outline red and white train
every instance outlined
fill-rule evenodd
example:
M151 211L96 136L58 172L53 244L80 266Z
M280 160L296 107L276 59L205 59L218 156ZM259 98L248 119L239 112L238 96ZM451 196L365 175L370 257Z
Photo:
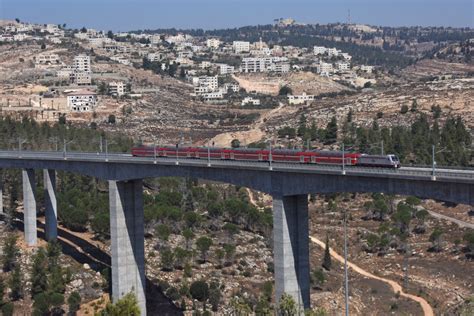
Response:
M286 149L272 149L270 154L270 149L238 148L196 147L173 147L169 146L165 147L158 146L155 148L148 146L132 147L132 155L138 157L155 157L185 158L233 160L250 161L261 161L284 162L314 164L342 165L343 161L347 165L370 167L400 168L400 162L398 157L392 154L386 155L371 155L349 152L342 153L341 151L331 151L309 150L305 151Z

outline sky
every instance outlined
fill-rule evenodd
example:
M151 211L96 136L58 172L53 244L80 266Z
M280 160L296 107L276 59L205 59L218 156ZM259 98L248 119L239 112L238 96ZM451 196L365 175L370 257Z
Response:
M474 0L272 0L0 0L0 19L13 19L18 18L23 21L38 23L50 23L61 24L66 23L68 28L79 28L83 26L102 30L125 31L143 29L170 28L201 28L205 29L228 28L248 25L271 24L275 18L290 17L299 22L323 24L337 22L347 22L349 9L352 23L391 26L437 26L474 27Z

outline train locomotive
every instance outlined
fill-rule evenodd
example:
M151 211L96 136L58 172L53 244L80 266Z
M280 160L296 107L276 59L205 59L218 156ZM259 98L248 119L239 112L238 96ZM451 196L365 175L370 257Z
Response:
M156 157L210 159L214 160L219 159L224 160L251 161L272 162L295 163L313 164L336 165L347 165L369 167L396 168L400 168L400 162L397 156L392 154L386 155L371 155L351 152L312 150L272 149L240 148L195 147L165 146L159 146L155 147L149 146L132 147L132 156L139 157Z

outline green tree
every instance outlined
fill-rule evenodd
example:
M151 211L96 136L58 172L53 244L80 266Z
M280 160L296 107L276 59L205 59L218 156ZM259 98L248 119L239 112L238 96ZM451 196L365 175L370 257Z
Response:
M49 292L56 293L63 293L65 292L65 288L66 286L64 277L63 270L60 266L56 266L51 269L51 272L49 276L48 284L48 288Z
M239 148L240 146L240 141L237 139L233 139L231 142L231 147L234 148Z
M329 271L331 268L332 263L331 259L329 243L329 239L328 235L326 235L326 239L324 256L323 260L322 265L323 268Z
M293 297L288 294L284 293L280 298L278 306L278 309L279 315L284 316L295 316L298 312L295 300L294 301Z
M282 96L291 95L293 93L291 88L290 87L285 85L286 86L282 86L279 91L279 95Z
M140 316L140 308L136 296L132 293L128 293L120 299L114 304L110 303L107 304L106 308L99 313L100 316Z
M194 234L192 230L189 228L185 228L182 232L183 237L185 238L186 248L188 251L190 248L190 243L193 238L194 238Z
M186 250L178 246L174 249L174 260L175 258L174 264L176 268L182 269L187 262L189 258L190 254L189 251Z
M197 238L196 244L197 248L201 253L201 257L204 263L205 261L206 263L207 253L210 248L212 244L212 240L206 236L203 236L198 239Z
M168 240L171 233L171 230L169 226L164 224L158 224L155 231L157 236L159 240L161 245L167 245Z
M264 298L268 301L271 301L273 294L273 282L271 281L267 281L263 284L262 289L262 294Z
M417 100L415 99L413 99L412 104L410 110L410 111L414 113L415 112L417 112L418 108Z
M111 114L108 116L108 123L110 124L114 124L116 123L116 119L115 115Z
M337 120L335 116L333 116L331 120L327 125L326 130L325 143L328 144L332 144L336 142L337 140L337 135L338 129Z
M72 315L76 315L76 312L79 310L81 302L81 297L79 293L80 292L74 291L69 296L67 301L69 308L69 313Z
M403 237L407 236L409 232L409 227L412 217L412 208L408 205L402 202L397 205L397 210L393 215L393 219L398 226L400 235Z
M16 243L17 241L17 236L14 234L9 234L6 238L3 246L2 263L4 272L8 272L12 270L15 266L17 259L19 255L19 250Z
M211 282L209 288L209 302L211 305L212 311L217 312L220 303L222 298L222 295L220 287L218 283L216 282Z
M3 277L0 277L0 306L1 306L5 303L3 298L4 296L5 289L5 285Z
M7 302L9 303L5 303L1 308L1 311L3 316L13 316L14 314L14 304L11 302Z
M46 292L48 285L48 276L47 278L48 264L47 257L44 248L39 248L37 252L33 257L32 262L33 260L31 275L31 295L33 298L38 294Z
M173 270L174 262L174 255L173 251L168 248L165 248L161 250L161 266L164 271L171 271Z
M224 244L223 246L225 253L226 262L231 263L233 262L233 260L236 248L235 245L231 244Z
M435 227L432 233L429 238L430 242L432 242L432 249L437 252L441 251L442 247L442 240L443 230L439 227Z
M10 298L14 301L15 301L23 297L23 285L21 271L19 265L15 265L13 271L10 276L9 282L8 282L10 290Z
M208 284L204 281L200 280L193 282L190 287L190 293L192 297L192 298L204 303L209 297L209 288Z
M326 280L326 278L323 269L314 269L311 275L311 282L315 288L321 288L321 287L324 283Z
M408 111L409 110L407 105L404 104L404 106L403 104L400 110L401 115L402 114L406 114Z

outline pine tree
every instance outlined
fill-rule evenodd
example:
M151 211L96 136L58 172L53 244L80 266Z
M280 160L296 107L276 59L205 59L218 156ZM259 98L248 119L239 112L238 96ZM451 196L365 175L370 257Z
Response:
M15 301L23 297L23 289L21 271L19 265L16 265L11 275L8 283L11 291L10 294L10 298L14 301Z
M326 131L325 143L328 144L332 144L336 142L337 140L337 133L338 131L337 120L335 116L333 116L330 122L327 124Z
M19 250L16 244L17 238L18 237L14 234L10 234L6 239L4 244L3 249L2 263L4 272L7 272L12 270L16 264L17 258L19 255Z
M326 235L326 239L324 256L323 260L322 265L323 268L329 271L331 268L331 264L332 264L330 252L329 243L329 239L328 235Z
M31 274L31 296L34 298L37 294L45 292L48 286L48 280L46 272L47 272L47 259L46 254L44 248L39 248L37 252L33 258L33 262Z
M69 307L69 313L73 315L78 311L80 307L81 299L80 295L77 291L73 291L68 298L67 302Z

